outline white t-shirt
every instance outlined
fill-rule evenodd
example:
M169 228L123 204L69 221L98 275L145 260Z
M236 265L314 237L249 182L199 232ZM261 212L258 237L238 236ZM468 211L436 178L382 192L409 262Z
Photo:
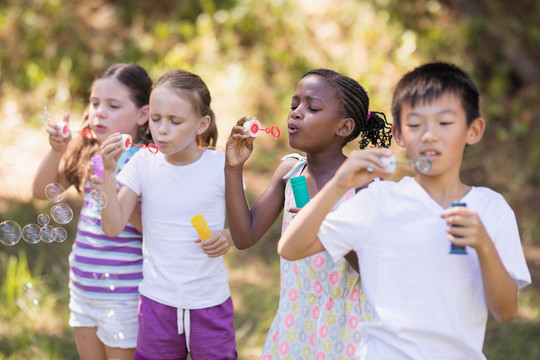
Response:
M211 258L202 251L201 244L193 242L199 237L191 224L191 218L198 214L203 215L212 231L224 229L225 213L224 153L206 150L196 162L183 166L176 166L167 162L161 152L154 155L139 151L123 169L118 176L118 181L141 196L143 235L143 280L140 286L141 294L163 304L184 309L199 309L213 306L223 303L230 295L227 279L227 270L224 264L223 257Z
M354 248L358 255L362 284L368 301L375 309L376 317L373 322L362 322L366 337L357 352L359 358L368 360L435 359L485 359L482 350L488 313L477 255L473 248L467 248L468 255L449 254L450 243L447 237L445 220L439 217L444 211L412 177L406 177L397 183L389 181L374 182L327 216L317 235L326 249L336 260ZM487 188L473 187L461 201L476 211L495 245L503 263L519 288L526 286L531 280L522 249L514 213L501 195Z

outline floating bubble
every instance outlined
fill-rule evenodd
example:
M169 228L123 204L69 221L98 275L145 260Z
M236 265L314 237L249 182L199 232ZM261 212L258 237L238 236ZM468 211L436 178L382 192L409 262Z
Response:
M54 241L59 242L64 242L67 238L67 232L64 228L60 227L57 227L53 229L53 237Z
M53 233L54 227L53 227L50 225L46 225L40 229L40 236L42 241L46 243L51 243L54 241L54 237Z
M42 213L43 214L39 214L37 218L37 223L41 226L45 226L49 224L50 222L50 216Z
M108 329L112 330L113 337L117 340L124 340L126 336L125 335L125 326L121 317L113 310L106 310L103 321L108 324Z
M22 310L26 311L30 311L34 310L40 306L42 302L44 296L44 292L37 284L33 284L33 283L29 281L24 284L22 294L17 298L16 303Z
M104 191L92 190L90 193L90 197L98 204L99 210L101 210L107 206L107 197Z
M52 207L50 212L53 219L53 220L59 224L66 224L70 222L73 218L73 211L69 205L65 203L61 203Z
M30 244L34 244L38 243L41 239L40 231L41 227L37 224L26 224L22 230L22 239L26 242ZM47 225L46 223L44 226Z
M39 121L41 125L45 125L49 122L52 121L52 114L48 111L47 107L44 106L39 116Z
M52 184L48 184L45 188L45 194L47 198L49 200L57 203L63 200L65 196L65 191L64 187L60 184L56 183L50 183Z
M107 287L111 292L115 291L118 278L116 274L111 274L107 272L108 273L100 274L99 276L99 280L103 282L101 286Z
M9 166L13 166L21 163L23 156L23 152L21 148L17 145L15 144L9 144L3 147L2 146L1 155L1 159L3 163Z
M10 246L17 244L20 240L21 236L21 228L19 224L11 220L7 220L0 223L0 242L5 245Z

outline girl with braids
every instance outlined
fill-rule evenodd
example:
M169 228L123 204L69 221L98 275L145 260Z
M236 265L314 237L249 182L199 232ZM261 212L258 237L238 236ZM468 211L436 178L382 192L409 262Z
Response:
M92 173L91 157L99 155L99 146L111 133L119 132L131 135L134 143L149 143L148 120L148 105L152 82L145 69L135 64L119 64L108 66L94 81L91 88L90 103L85 112L82 127L94 135L88 137L76 135L64 138L58 125L51 122L47 128L51 149L46 155L35 176L33 186L34 198L45 199L45 186L51 183L60 183L65 189L72 185L80 192L84 192L84 202L78 224L78 229L69 259L70 267L70 316L69 323L73 328L80 359L133 359L137 333L137 309L139 297L138 286L142 278L142 239L140 223L140 209L134 211L131 223L127 223L119 234L109 239L103 232L99 220L100 214L91 197L91 190L101 188L102 180ZM130 150L121 153L115 172L119 171L141 147L133 146ZM66 115L63 121L68 121L70 115Z
M140 287L139 330L135 360L187 359L189 353L192 360L223 359L237 359L233 308L223 255L230 247L230 232L225 229L225 203L224 154L207 148L215 144L217 132L210 93L204 81L198 75L182 70L171 70L154 83L150 98L150 131L159 151L156 155L136 154L117 176L123 186L117 194L114 186L106 181L103 188L110 202L102 211L102 225L106 235L113 236L122 231L140 196L144 239L143 246L143 280ZM113 134L101 145L105 177L114 171L122 143L120 134ZM212 231L212 236L201 243L190 219L201 213Z
M254 138L247 135L241 124L253 118L247 117L241 118L233 129L227 143L225 168L227 211L230 229L236 246L240 249L248 248L257 242L277 218L283 208L283 233L294 215L298 212L290 185L290 178L302 175L306 177L308 192L312 198L327 182L347 157L342 153L344 145L361 135L360 148L368 145L389 147L391 138L390 128L383 114L369 111L369 99L365 90L354 80L331 70L319 69L307 72L298 83L296 92L292 99L288 120L289 145L293 148L306 153L306 158L296 155L286 156L276 170L267 188L251 207L247 204L243 189L242 170L253 149ZM359 322L370 318L369 306L364 303L360 283L356 255L353 251L338 261L333 261L327 253L323 252L295 262L281 259L281 290L278 310L270 329L263 350L261 360L290 359L351 359L362 336L358 328ZM340 201L348 200L359 189L350 189Z

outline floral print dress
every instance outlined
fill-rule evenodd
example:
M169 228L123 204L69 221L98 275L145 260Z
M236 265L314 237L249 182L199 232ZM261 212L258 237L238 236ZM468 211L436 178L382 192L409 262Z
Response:
M344 258L337 262L333 261L327 252L322 252L294 262L280 258L281 277L279 307L268 334L260 360L296 360L300 359L331 360L352 359L363 337L359 327L360 321L370 321L373 315L361 289L359 275ZM286 210L295 205L292 189L289 180L285 190L285 202L282 233L286 230L294 214ZM294 154L284 157L293 157L300 160L284 178L299 176L306 165L305 158ZM355 190L351 188L334 207L354 196Z

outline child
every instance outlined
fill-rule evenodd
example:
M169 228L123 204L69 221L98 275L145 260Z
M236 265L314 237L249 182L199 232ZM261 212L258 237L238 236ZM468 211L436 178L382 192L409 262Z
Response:
M39 199L45 199L45 186L51 183L59 183L66 188L72 185L80 192L84 190L84 203L78 224L78 229L70 258L70 324L74 329L75 340L81 359L133 359L136 342L137 326L138 286L142 278L142 236L135 226L141 221L134 221L135 225L127 224L118 235L108 239L100 228L98 207L94 206L90 193L92 188L99 188L101 181L97 176L91 174L92 157L99 154L99 146L111 133L118 132L130 134L135 142L148 142L148 103L152 82L146 71L136 64L114 64L105 69L92 84L89 107L86 112L83 127L95 135L89 138L76 134L63 138L59 125L50 122L47 127L51 149L42 162L34 179L33 196ZM117 171L122 167L140 147L133 147L128 151L122 152ZM63 120L68 121L67 114Z
M210 107L211 98L208 88L199 76L182 70L173 70L164 75L154 84L150 98L150 131L159 151L156 155L137 153L116 178L123 186L117 194L113 184L105 183L103 188L110 202L102 211L102 225L106 234L113 236L120 232L141 195L143 234L143 280L140 287L139 330L135 359L186 359L189 352L192 359L236 359L233 307L223 257L208 257L194 241L198 237L190 222L193 216L203 214L214 235L204 242L215 243L216 251L221 247L228 248L230 233L224 229L225 213L224 154L203 148L215 143L217 136L214 115ZM109 137L101 147L104 160L104 177L112 173L121 150L121 137L117 134Z
M385 172L380 157L392 155L388 149L372 149L353 153L316 197L296 217L278 244L278 252L287 259L298 259L326 249L335 259L352 250L357 251L366 299L374 308L376 317L373 322L360 324L367 336L360 346L359 356L364 359L486 359L482 352L488 309L498 321L508 321L516 316L518 290L531 282L524 257L514 213L501 195L487 188L468 186L460 181L460 169L464 147L477 143L482 137L485 123L479 114L477 88L467 74L455 66L443 63L430 63L422 66L405 75L398 84L394 94L392 109L394 118L393 133L397 143L406 148L408 155L413 161L425 156L432 162L432 168L425 173L417 172L414 178L406 177L397 183L386 181L374 182L335 211L328 214L333 205L348 188L365 184ZM449 254L450 243L466 247L467 254ZM450 207L453 200L458 200L467 206Z
M389 146L391 136L388 124L375 113L368 111L369 99L364 89L355 80L327 69L318 69L307 72L300 81L293 97L288 118L289 143L292 148L305 152L307 157L286 157L276 170L267 188L250 209L246 201L243 190L242 169L253 148L254 138L248 136L241 125L251 117L242 118L233 129L227 144L225 173L226 185L227 211L230 229L236 246L241 249L250 247L260 239L284 209L282 232L286 232L288 224L297 211L289 179L301 175L305 176L310 195L315 195L333 175L346 158L343 152L344 145L362 133L361 149L370 142L377 146ZM358 326L364 315L369 318L368 314L361 314L360 303L363 299L358 274L342 256L332 259L324 252L309 258L294 262L281 259L281 290L278 310L268 334L261 358L265 360L273 359L328 358L336 359L351 358L361 337ZM351 188L340 201L348 199L354 194L355 189ZM356 256L351 253L348 257L355 263Z

